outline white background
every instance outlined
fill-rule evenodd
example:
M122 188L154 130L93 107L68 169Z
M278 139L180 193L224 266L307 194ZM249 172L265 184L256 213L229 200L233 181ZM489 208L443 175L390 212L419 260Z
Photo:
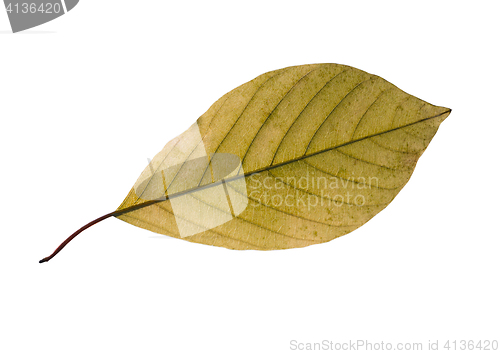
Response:
M447 340L500 340L498 136L499 112L498 1L469 2L225 1L165 1L83 0L67 15L26 32L11 34L6 12L0 9L0 114L1 124L0 353L291 353L290 340L301 342L365 340L386 343L439 341L441 348ZM414 96L453 110L418 163L410 182L387 208L360 229L330 243L287 251L231 251L163 237L112 218L84 232L48 264L37 263L78 227L117 208L146 164L168 141L185 130L221 95L265 72L292 65L322 62L344 63L383 77Z

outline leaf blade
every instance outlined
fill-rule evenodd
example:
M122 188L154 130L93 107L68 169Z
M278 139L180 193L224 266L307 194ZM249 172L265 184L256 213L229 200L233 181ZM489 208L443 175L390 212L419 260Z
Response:
M197 224L206 230L190 237L185 240L234 249L280 249L306 246L329 241L352 231L365 223L389 204L408 181L419 158L436 132L439 125L450 113L449 109L432 105L406 93L381 78L350 67L334 64L315 64L277 70L262 75L223 96L196 122L201 136L197 139L179 137L175 143L170 143L153 159L156 170L173 161L166 158L181 144L183 153L172 153L179 161L187 158L202 145L208 157L216 153L230 153L240 157L242 164L236 175L226 180L225 187L227 198L248 198L248 206L238 215L231 215L227 222L214 227L205 227L207 222L188 215L185 222ZM175 237L181 237L170 199L184 194L196 200L197 205L213 212L229 213L211 200L203 200L196 188L184 191L180 187L173 193L167 193L167 200L118 216L122 220L146 229ZM288 182L285 194L275 186L267 191L282 204L277 206L263 201L258 191L251 195L250 178L270 179L275 183L284 179L298 180L309 177L309 171L323 180L336 181L339 193L334 197L324 194L326 188L308 186L303 188ZM208 161L203 174L199 179L198 188L215 186ZM143 202L132 189L118 210ZM311 198L322 205L306 206L302 205L284 206L283 200L297 201L306 198L311 205ZM358 199L364 200L363 205L345 200L349 189L359 188ZM245 178L247 191L237 190L236 180ZM177 175L167 182L173 184ZM184 180L191 177L187 174L183 174ZM361 191L360 186L368 187Z

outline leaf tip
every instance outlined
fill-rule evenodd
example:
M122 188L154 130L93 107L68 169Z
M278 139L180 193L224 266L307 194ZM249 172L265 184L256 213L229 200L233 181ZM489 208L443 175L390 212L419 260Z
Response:
M452 109L448 108L446 108L444 112L442 114L443 119L446 119L451 113Z
M442 107L436 107L438 108L436 112L437 113L435 116L436 118L439 117L439 121L441 122L445 120L450 114L452 110L450 108Z

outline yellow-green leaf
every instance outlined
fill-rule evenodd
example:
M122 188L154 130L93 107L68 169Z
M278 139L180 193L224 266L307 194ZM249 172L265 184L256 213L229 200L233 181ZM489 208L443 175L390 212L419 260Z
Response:
M234 249L286 249L326 242L355 230L387 206L408 181L419 158L436 132L440 124L450 113L450 109L432 105L404 92L382 78L348 66L335 64L314 64L286 68L266 73L224 95L185 132L167 144L150 163L113 216L145 229L189 241Z

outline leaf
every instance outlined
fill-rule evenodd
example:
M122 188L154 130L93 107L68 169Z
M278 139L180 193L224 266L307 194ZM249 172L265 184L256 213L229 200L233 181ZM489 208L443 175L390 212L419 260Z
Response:
M382 78L348 66L335 64L315 64L290 67L266 73L222 96L188 130L171 141L157 154L143 172L118 209L85 226L73 234L50 256L40 262L49 260L80 232L111 215L144 229L193 242L229 248L266 250L295 248L326 242L355 230L385 208L409 180L418 159L427 147L441 123L451 113L450 109L432 105L404 92Z
M163 196L163 201L117 216L121 220L152 231L194 242L236 249L282 249L306 246L329 241L352 231L365 223L389 204L409 179L418 159L436 132L439 125L450 113L450 109L431 105L402 91L382 78L348 66L333 64L316 64L291 67L266 73L224 95L187 131L167 144L144 171L137 183L149 181L149 199L143 191L133 188L118 209L123 210ZM222 183L210 173L210 157L220 153L237 155L242 164Z

